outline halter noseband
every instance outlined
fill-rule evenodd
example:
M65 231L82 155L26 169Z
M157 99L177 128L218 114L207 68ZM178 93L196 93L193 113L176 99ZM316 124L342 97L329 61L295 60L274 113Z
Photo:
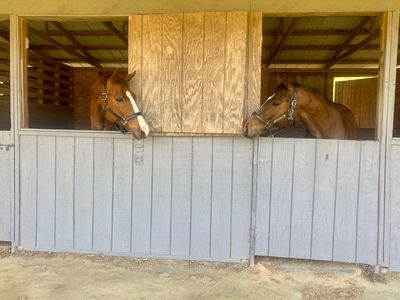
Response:
M127 117L126 118L119 115L112 110L109 106L107 102L108 98L107 87L107 79L106 79L103 85L103 89L101 95L101 99L103 104L102 107L102 112L104 116L108 111L110 113L116 118L120 121L121 125L114 123L117 128L123 133L126 133L127 131L125 127L128 122L133 119L137 118L138 116L142 116L142 114L140 111L132 114Z
M292 98L290 102L290 106L287 112L283 114L272 120L267 120L255 111L251 115L256 118L258 121L262 123L265 128L269 131L270 131L271 127L276 124L280 121L285 118L291 123L293 123L294 117L293 117L297 103L296 97L296 88L295 86L293 93ZM276 131L279 132L283 129Z

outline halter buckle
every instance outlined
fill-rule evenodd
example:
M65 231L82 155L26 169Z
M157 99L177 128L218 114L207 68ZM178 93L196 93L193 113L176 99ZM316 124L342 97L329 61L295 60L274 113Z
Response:
M108 92L102 92L101 95L101 100L106 101L107 101L108 98L107 93Z

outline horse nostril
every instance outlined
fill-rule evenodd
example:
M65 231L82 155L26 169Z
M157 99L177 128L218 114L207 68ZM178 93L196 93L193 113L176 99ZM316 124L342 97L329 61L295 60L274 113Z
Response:
M243 131L245 136L248 136L248 128L249 127L245 126Z
M143 131L141 131L141 138L146 138L147 137L145 132Z

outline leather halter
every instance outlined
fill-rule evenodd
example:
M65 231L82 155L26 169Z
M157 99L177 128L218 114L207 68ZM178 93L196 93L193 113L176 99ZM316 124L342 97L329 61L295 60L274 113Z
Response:
M116 123L113 124L123 133L126 133L127 131L126 127L125 127L127 123L133 119L137 118L138 116L142 116L142 112L136 112L132 114L125 118L114 112L109 106L107 100L108 102L107 83L107 78L104 82L102 91L101 95L102 105L102 112L104 116L108 111L110 113L116 118L120 121L120 124Z
M272 120L268 120L266 119L257 112L256 111L252 113L252 116L256 118L259 122L261 122L266 129L270 132L271 127L281 121L281 120L286 118L292 125L294 118L295 117L293 117L297 103L296 97L296 88L295 86L293 93L292 98L290 102L290 106L288 110L288 111L283 114ZM282 128L274 133L280 132L287 128L280 127L280 128ZM270 134L270 136L272 135L274 134Z

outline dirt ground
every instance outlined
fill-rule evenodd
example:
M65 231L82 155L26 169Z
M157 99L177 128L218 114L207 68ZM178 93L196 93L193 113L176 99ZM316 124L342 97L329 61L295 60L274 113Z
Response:
M96 255L88 255L44 253L22 251L12 254L8 248L0 247L0 299L175 299L323 299L400 299L400 274L376 274L368 267L345 264L269 258L258 260L255 267L236 264L202 263L183 261L144 260Z

